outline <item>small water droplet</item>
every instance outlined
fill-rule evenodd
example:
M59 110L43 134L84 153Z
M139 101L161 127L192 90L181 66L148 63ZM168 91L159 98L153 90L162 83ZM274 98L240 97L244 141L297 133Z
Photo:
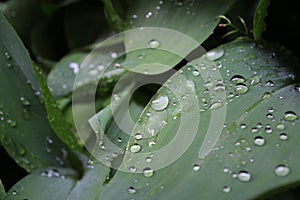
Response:
M169 98L166 96L160 96L158 97L154 100L150 103L152 103L151 106L154 110L159 111L163 110L167 107L169 102Z
M226 88L224 84L223 83L219 83L215 85L214 90L219 93L224 92Z
M251 179L251 174L249 172L245 171L240 171L237 176L238 179L242 182L249 182Z
M193 76L196 77L200 75L200 72L198 70L194 70L192 73Z
M129 194L135 194L137 192L135 188L133 187L129 187L128 190Z
M229 186L224 186L222 190L224 193L229 193L231 191L231 187Z
M230 83L231 82L235 84L245 83L243 82L245 82L245 78L243 76L239 75L235 75L230 79Z
M290 168L284 165L278 165L275 169L274 171L277 176L281 177L285 177L285 176L289 175L290 171Z
M147 12L146 16L145 16L147 19L151 17L152 16L152 12L148 11L150 12Z
M17 192L16 191L12 191L12 195L15 196L17 195Z
M273 120L274 118L273 114L269 113L266 115L267 119Z
M251 130L252 133L254 133L258 132L258 129L255 127L254 126Z
M132 17L133 19L137 19L138 17L138 15L137 14L133 14Z
M262 99L267 99L271 97L271 93L267 92L265 92L262 97Z
M218 48L218 49L211 51L207 52L206 55L207 60L212 61L214 61L220 58L224 55L224 49L222 48Z
M148 167L143 170L143 175L146 177L152 177L154 173L154 171L150 168Z
M20 97L21 104L24 106L29 106L30 104L29 100L28 100L24 97Z
M247 127L246 124L242 123L241 125L240 123L240 129L245 129Z
M142 138L142 134L140 133L136 133L134 137L135 137L136 140L141 140Z
M220 108L224 105L223 104L219 102L214 102L216 103L212 103L210 107L210 110L215 110Z
M269 113L273 113L274 111L273 107L269 107L268 110Z
M148 43L148 47L152 49L156 49L160 47L161 43L160 45L160 42L154 39L152 41L151 39Z
M106 149L104 141L99 141L99 146L101 150L105 150Z
M286 121L294 121L299 117L296 115L297 114L292 111L288 111L284 113L284 115L283 119Z
M247 93L248 89L248 87L244 84L240 83L241 84L237 84L235 87L235 92L238 94L243 94Z
M200 170L200 166L196 164L193 166L193 170L196 172Z
M284 141L288 139L288 137L285 133L281 133L279 136L280 140Z
M133 153L136 153L140 151L141 150L141 146L139 144L135 144L130 147L130 151Z
M79 70L79 64L74 62L72 62L69 64L69 68L73 71L74 74L78 74Z
M10 60L11 58L10 54L7 52L5 52L4 55L7 60Z
M277 131L278 130L284 130L285 129L285 125L282 123L278 124L276 126Z
M263 146L265 143L265 139L262 137L260 136L258 136L254 138L254 144L258 146Z
M273 130L272 129L271 127L266 127L265 129L265 133L270 134L271 134Z
M260 82L260 78L259 77L255 75L256 76L252 76L250 80L250 84L253 85L258 84Z
M271 87L275 86L274 85L274 82L270 80L269 79L266 83L266 86Z
M145 161L148 163L152 162L152 158L149 156L145 158Z
M129 169L130 172L132 173L136 172L136 167L132 166L130 166Z
M262 128L262 123L257 123L256 126L256 128Z

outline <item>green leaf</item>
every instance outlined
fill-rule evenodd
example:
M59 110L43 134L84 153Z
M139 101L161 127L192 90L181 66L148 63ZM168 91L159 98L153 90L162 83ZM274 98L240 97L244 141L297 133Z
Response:
M74 187L79 176L75 171L68 168L53 168L49 167L47 168L43 168L35 171L28 175L13 186L8 192L5 199L9 200L16 199L45 199L52 200L63 199L67 199L67 198L73 187Z
M266 30L266 26L265 21L264 21L267 16L267 10L270 3L270 0L260 0L260 1L257 7L254 15L253 24L253 33L254 39L258 40L262 38L262 33Z
M47 116L44 106L41 102L42 98L39 90L39 86L37 81L27 52L19 39L2 14L0 14L0 67L0 80L1 84L0 91L1 100L0 107L0 135L1 143L8 153L21 167L30 172L35 169L46 166L70 166L75 159L71 161L72 154L64 144L57 137L51 128L46 116Z
M127 57L122 66L135 72L137 66L143 66L142 68L138 68L138 72L157 73L157 70L163 71L172 68L188 55L193 50L204 42L213 32L218 23L217 16L225 13L235 1L233 0L216 0L213 4L207 1L202 0L196 1L160 1L132 0L129 5L126 21L126 29L130 29L143 27L143 29L135 29L124 33L124 40L126 49ZM153 62L159 66L148 65L145 65ZM154 48L161 51L153 51Z
M53 96L52 95L47 86L47 84L38 68L36 66L35 71L35 73L39 82L44 99L48 115L48 119L52 128L63 142L73 149L78 150L76 151L82 152L83 150L83 146L78 137L74 132L75 132L72 128L70 124L67 123Z
M0 181L0 200L3 200L6 194L4 187L1 180Z
M274 44L258 43L247 40L238 40L215 49L186 66L167 81L145 108L133 130L123 162L118 171L106 186L100 197L104 199L158 199L189 199L196 196L202 199L251 199L276 188L293 184L300 180L299 161L296 156L300 153L298 130L300 126L299 119L300 111L298 103L300 98L299 87L295 85L287 86L296 78L291 69L299 65L293 55L285 49ZM264 137L265 143L255 141L255 137ZM291 114L287 118L284 113L292 110L298 118ZM140 146L139 152L134 154L136 145ZM142 139L134 137L138 132L142 135ZM131 166L135 167L135 173L130 173ZM287 133L288 140L282 133ZM275 170L280 164L281 168Z

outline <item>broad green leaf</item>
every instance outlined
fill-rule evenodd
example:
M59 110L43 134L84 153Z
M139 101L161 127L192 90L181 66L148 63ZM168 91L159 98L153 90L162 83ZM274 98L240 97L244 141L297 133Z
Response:
M0 80L1 84L0 91L1 96L0 111L0 133L1 143L11 157L23 168L30 172L35 169L46 166L69 166L72 164L71 157L72 153L68 149L57 137L51 128L47 118L47 114L44 107L41 102L42 98L39 90L39 86L37 81L27 52L19 39L2 14L0 14L0 66Z
M265 21L264 21L267 16L267 10L270 3L270 0L260 0L260 1L257 7L254 15L253 24L253 33L254 39L258 40L262 38L262 33L266 30L266 26Z
M204 0L194 1L160 1L132 0L129 4L126 21L126 29L138 28L142 27L144 28L130 31L124 33L124 39L127 55L126 61L123 63L124 67L136 71L135 67L151 63L160 64L169 69L176 65L194 49L204 42L213 32L218 23L217 16L225 13L235 1L233 0L218 0L213 3ZM147 70L150 73L153 67L145 65L143 70ZM154 51L153 48L161 50L159 51Z
M4 187L1 180L0 181L0 200L3 200L6 194Z
M7 193L5 200L20 199L45 199L49 200L66 199L73 188L76 184L76 180L78 180L79 176L74 170L67 168L54 168L49 167L45 168L42 168L35 171L28 175L22 179L11 188Z
M297 144L299 139L297 132L300 125L298 117L300 113L298 104L300 96L299 87L294 85L288 86L295 78L291 68L299 65L294 57L288 50L275 44L261 43L241 39L218 48L209 52L186 66L167 81L145 108L134 128L122 163L118 171L107 185L101 194L101 199L189 199L194 196L203 199L251 199L271 190L289 184L293 184L300 179L299 162L296 158L300 150ZM263 137L265 144L261 139L255 137ZM139 133L141 137L134 137Z

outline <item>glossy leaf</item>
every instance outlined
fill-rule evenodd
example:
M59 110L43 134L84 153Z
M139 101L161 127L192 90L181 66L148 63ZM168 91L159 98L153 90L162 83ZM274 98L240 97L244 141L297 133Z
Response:
M295 78L291 68L298 66L295 57L287 50L274 44L261 44L246 40L238 40L215 49L189 64L172 77L155 95L143 112L132 133L124 159L118 171L102 192L101 198L108 199L121 199L133 198L140 199L187 199L193 196L205 199L251 199L271 190L289 184L293 184L300 179L299 164L296 158L300 150L297 145L299 138L296 130L300 127L298 117L288 120L283 114L288 111L293 111L297 117L300 112L298 103L300 98L299 87L294 85L288 86ZM259 136L264 137L266 144L254 139ZM165 102L164 98L168 98L167 103L157 107L157 102ZM137 153L131 147L139 145L140 149ZM287 169L283 167L287 167L291 170L287 174L281 175ZM134 137L138 132L142 135L142 139ZM284 131L288 135L287 140L281 135ZM273 113L274 120L267 113ZM135 166L135 173L129 171ZM284 168L276 169L279 165Z
M269 6L270 2L270 0L260 0L255 12L253 22L253 35L256 40L258 40L262 38L262 34L266 29L266 25L265 21L264 21L267 16L267 10Z
M1 13L0 18L0 42L0 77L1 85L0 92L1 96L0 111L0 133L1 143L8 153L21 167L30 172L35 169L46 166L70 166L72 162L69 157L73 154L68 149L57 137L51 128L47 118L47 114L43 105L38 83L33 70L28 54L16 34Z
M1 180L0 181L0 200L3 200L5 195L6 195L6 193Z
M47 199L51 200L62 199L67 199L67 198L73 187L74 187L79 176L76 172L70 169L66 168L53 168L49 167L47 168L43 168L35 171L25 177L20 181L13 186L8 192L5 198L6 200L19 199Z

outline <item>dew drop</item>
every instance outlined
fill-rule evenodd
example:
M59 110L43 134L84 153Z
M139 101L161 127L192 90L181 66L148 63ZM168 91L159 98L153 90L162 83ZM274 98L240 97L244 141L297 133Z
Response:
M281 123L279 124L277 124L276 127L277 130L284 130L285 129L285 125Z
M242 182L249 182L251 179L251 174L249 172L245 171L240 171L237 176L238 180L240 180Z
M5 52L4 55L7 60L10 60L11 58L10 54L7 52Z
M170 99L166 96L160 96L158 97L154 100L150 103L152 103L151 106L154 110L159 111L163 110L164 109L168 106L169 100Z
M250 84L253 85L258 84L260 82L260 78L259 77L255 75L256 76L252 76L250 80Z
M136 172L136 167L132 166L130 166L129 169L130 172L132 173Z
M267 119L273 120L274 118L273 114L269 113L266 115Z
M142 138L142 134L140 133L136 133L134 137L135 137L136 140L141 140Z
M240 129L245 129L247 127L246 124L242 123L241 125L240 123Z
M193 170L196 172L200 170L200 166L196 164L193 166Z
M141 146L139 144L135 144L130 147L130 151L133 153L136 153L140 151L141 150Z
M128 189L128 193L131 194L135 194L137 192L135 188L133 187L129 187Z
M265 92L262 97L262 99L267 99L271 97L271 94L269 92Z
M30 104L29 100L28 100L24 97L20 97L21 104L24 106L29 106Z
M270 127L266 127L265 129L265 133L270 134L272 133L272 128Z
M283 119L286 121L294 121L299 117L296 115L297 114L291 111L288 111L284 113L284 115Z
M212 103L210 107L210 110L215 110L220 108L224 105L223 104L219 102L214 102L216 103Z
M243 94L247 93L248 89L248 87L244 84L240 83L241 84L237 84L235 87L235 92L238 94Z
M239 75L235 75L230 79L230 83L231 82L235 84L245 83L243 82L245 82L245 78L243 76Z
M156 49L160 47L161 43L160 45L160 42L154 39L152 41L151 39L148 43L148 47L152 49Z
M229 193L231 191L231 187L229 186L224 186L222 190L224 193Z
M74 74L78 74L79 70L79 64L74 62L72 62L69 64L69 68L73 71Z
M266 83L266 86L271 87L275 86L274 85L274 82L270 80L269 79Z
M193 76L196 77L200 75L200 72L198 70L194 70L192 73Z
M206 55L207 60L212 61L214 61L220 58L224 55L224 50L223 48L219 48L219 49L207 52Z
M150 168L148 167L143 170L143 175L146 177L152 177L154 173L154 171Z
M251 130L252 133L257 133L258 131L259 130L255 127L254 126Z
M258 136L254 138L254 144L258 146L263 146L265 143L265 139L262 137L260 136Z
M224 84L223 83L219 83L215 85L214 90L219 93L224 92L226 88Z
M285 177L285 176L289 175L290 171L290 168L286 167L288 166L283 165L279 165L275 168L274 172L277 176L281 177Z
M106 149L104 141L100 141L99 143L99 147L101 150L105 150Z
M152 12L148 11L150 12L147 12L146 16L145 16L147 19L151 17L152 16Z
M288 139L288 137L285 133L281 133L279 136L280 140L284 141Z

